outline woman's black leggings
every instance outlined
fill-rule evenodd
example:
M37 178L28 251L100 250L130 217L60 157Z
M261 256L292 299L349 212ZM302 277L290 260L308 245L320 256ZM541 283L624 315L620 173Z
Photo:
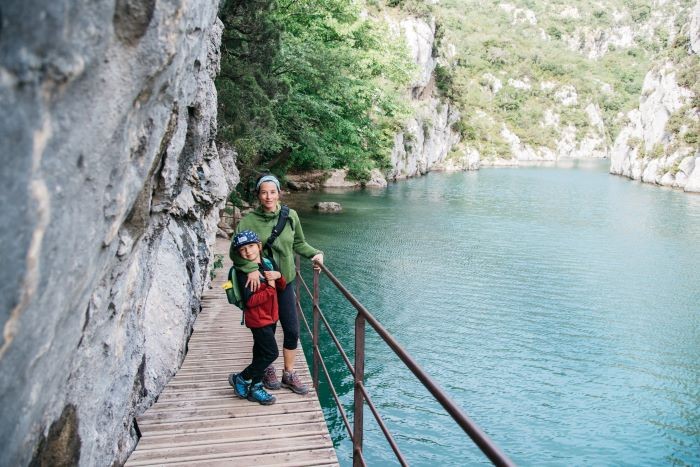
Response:
M286 285L284 291L278 292L279 320L283 329L283 349L296 350L299 337L299 322L296 309L295 298L295 279Z

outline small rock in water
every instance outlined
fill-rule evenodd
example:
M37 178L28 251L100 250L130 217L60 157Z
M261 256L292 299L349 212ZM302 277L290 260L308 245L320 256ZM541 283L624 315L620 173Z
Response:
M342 211L342 207L339 203L335 202L319 202L314 205L314 208L318 209L321 212L329 212L333 213Z

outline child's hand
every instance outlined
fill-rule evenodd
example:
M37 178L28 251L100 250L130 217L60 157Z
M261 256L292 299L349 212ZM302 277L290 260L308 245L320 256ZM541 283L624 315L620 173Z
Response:
M273 281L280 278L282 274L278 271L265 271L264 274L265 278L269 283L269 281Z
M268 286L274 288L276 288L275 284L275 280L268 280L267 283Z
M245 286L250 288L251 292L256 292L260 286L260 282L259 271L255 270L247 274L247 280Z

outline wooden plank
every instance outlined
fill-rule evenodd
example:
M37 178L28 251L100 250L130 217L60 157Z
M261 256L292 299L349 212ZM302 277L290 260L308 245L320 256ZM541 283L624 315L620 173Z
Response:
M234 419L209 420L199 421L190 421L160 424L141 427L142 439L146 436L180 433L193 433L224 430L230 429L251 428L259 426L269 427L303 423L307 423L311 424L320 422L324 422L322 413L309 413L307 412L292 416L281 416L277 414L260 415Z
M246 465L287 466L338 465L332 442L315 392L312 387L307 395L297 395L286 389L271 392L277 397L277 402L267 407L236 397L228 382L228 374L242 370L250 363L253 343L250 331L240 324L240 313L227 303L220 288L225 276L220 273L202 299L202 311L198 317L188 345L188 352L181 368L169 382L154 405L137 419L142 436L135 450L127 461L127 466L154 465L204 465L211 466ZM311 386L310 373L300 349L295 368L303 382ZM227 251L228 245L224 242L218 242L217 251ZM281 348L282 336L279 325L276 337ZM275 363L280 371L283 364L281 356ZM231 264L224 264L224 272Z
M161 407L159 403L153 409L148 411L149 417L140 419L145 422L164 422L173 418L180 419L184 417L212 417L210 419L244 417L250 412L256 413L260 410L256 407L251 408L251 403L246 400L240 400L240 404L232 405L229 400L222 399L205 401L179 402ZM276 403L267 407L265 413L289 413L310 408L315 408L314 401L302 401L290 394L290 397L279 398Z
M230 428L217 431L186 433L165 433L158 435L154 434L140 441L142 451L152 449L164 448L173 445L197 445L230 441L251 441L263 439L271 439L283 437L290 438L312 434L317 435L324 435L323 431L313 424L301 424L297 423L282 426Z
M246 456L238 456L233 463L231 458L221 459L208 458L196 460L190 459L183 461L174 461L168 462L168 465L181 466L192 466L197 465L211 467L219 467L244 466L251 465L269 467L337 466L338 464L335 452L332 448L314 450L264 454L258 454ZM162 465L164 462L154 462L152 463L143 463L138 465Z
M164 447L148 449L135 452L128 460L138 466L140 462L153 461L166 463L174 461L211 459L216 458L226 458L235 459L236 457L247 456L258 453L263 454L319 449L327 445L328 438L327 434L307 434L292 438L288 437L276 438L266 438L250 441L240 440L216 442L199 445L178 445L174 444Z

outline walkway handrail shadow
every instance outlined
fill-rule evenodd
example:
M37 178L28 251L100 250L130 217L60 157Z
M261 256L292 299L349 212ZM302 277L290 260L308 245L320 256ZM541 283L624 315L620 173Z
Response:
M366 466L363 454L363 410L365 401L400 463L405 467L408 463L382 419L364 385L365 339L366 322L370 325L382 339L442 406L493 464L499 466L511 466L515 465L485 433L463 411L445 392L414 360L379 322L342 284L325 265L316 263L313 272L313 292L308 286L301 275L300 258L297 254L296 259L297 280L296 287L296 303L297 311L312 339L313 358L312 367L313 386L318 390L319 376L319 367L322 369L332 395L353 445L353 466ZM319 287L321 270L358 312L355 321L354 366L351 362L324 315L319 305ZM352 427L338 396L319 348L319 334L320 322L322 322L354 379L354 422ZM312 330L302 310L300 294L302 285L313 302Z

